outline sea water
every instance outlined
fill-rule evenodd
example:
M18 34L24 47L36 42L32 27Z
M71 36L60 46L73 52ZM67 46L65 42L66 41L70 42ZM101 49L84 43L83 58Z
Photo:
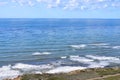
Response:
M0 80L4 79L5 78L13 78L19 75L25 74L28 73L51 73L68 72L73 70L91 68L102 67L119 66L120 64L120 19L0 19Z

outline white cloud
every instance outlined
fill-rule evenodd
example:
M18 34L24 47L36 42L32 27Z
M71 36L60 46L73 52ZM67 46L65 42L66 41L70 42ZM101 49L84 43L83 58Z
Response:
M30 6L34 6L34 3L32 1L28 1L28 3Z
M12 2L17 3L21 6L27 5L31 6L35 6L34 5L33 1L35 0L12 0Z
M64 9L74 9L79 7L79 3L78 0L69 0L67 4L66 2L66 6L65 4Z
M71 9L69 10L74 9L78 9L82 10L87 9L96 9L103 8L112 7L116 7L120 8L120 0L11 0L11 2L19 4L21 6L27 5L32 6L34 6L36 3L39 4L37 3L42 4L42 3L46 4L46 7L49 8L54 8L59 7L63 9ZM0 5L2 5L6 4L6 2L0 2Z
M1 1L0 4L0 6L8 4L8 2L5 2Z
M61 4L62 6L61 1L62 0L36 0L36 2L42 3L46 3L47 7L48 8L50 8L59 7Z

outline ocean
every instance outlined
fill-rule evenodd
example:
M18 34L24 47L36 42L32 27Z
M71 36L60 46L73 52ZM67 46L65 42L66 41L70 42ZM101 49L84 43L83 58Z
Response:
M101 67L105 67L120 66L120 19L23 19L25 18L17 19L6 19L2 18L4 19L0 19L0 80L4 79L5 78L13 78L19 75L25 74L28 73L54 73L67 72L79 69L94 68Z

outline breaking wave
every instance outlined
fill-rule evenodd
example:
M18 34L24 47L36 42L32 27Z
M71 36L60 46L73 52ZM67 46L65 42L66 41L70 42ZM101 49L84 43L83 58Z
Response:
M66 56L62 56L61 59L66 59L68 57Z
M119 58L113 57L100 56L87 55L86 56L86 57L97 60L120 60Z
M98 60L101 64L105 64L107 65L106 66L110 64L113 63L115 63L120 64L120 58L115 57L111 57L101 56L96 56L90 55L86 55L86 57L91 59ZM92 62L91 64L93 65ZM104 66L105 66L105 65L102 65ZM98 64L98 63L97 62L97 64ZM99 66L98 65L98 67L99 67Z
M12 69L16 69L21 70L25 72L28 71L32 71L30 72L34 71L33 72L37 70L37 71L40 70L45 69L49 69L53 67L54 66L49 65L51 64L41 65L32 65L20 63L15 64L13 67L12 65Z
M29 73L36 73L34 74L38 73L36 74L40 73L38 74L47 73L52 73L50 74L57 73L65 73L70 72L75 70L79 70L89 68L97 68L101 67L102 68L107 66L111 64L112 63L120 63L120 58L114 57L101 56L95 55L87 55L83 57L81 57L78 55L69 55L71 56L66 56L60 57L62 58L58 61L53 61L52 63L48 64L34 65L21 63L17 63L14 65L10 65L1 67L0 70L0 79L4 79L9 78L11 79L17 77L19 75L21 75ZM70 62L62 62L63 59L64 61L64 59L71 62L70 64L75 62L77 61L79 65L80 62L80 65L78 66L73 65L69 66L67 64L68 63ZM67 65L62 66L64 65L60 65L63 64L63 63ZM85 64L86 65L81 65L81 64Z
M93 43L95 44L90 44L88 45L99 46L106 46L110 44L106 43Z
M104 67L109 65L109 62L105 61L102 61L98 62L93 62L87 63L90 65L86 68L104 68Z
M88 64L89 65L85 67L90 68L102 67L102 68L111 64L111 63L115 63L120 64L120 58L114 57L101 56L97 56L96 54L96 56L92 55L86 55L85 57L81 57L77 55L78 56L70 56L70 60L79 62L84 64Z
M9 65L8 66L4 66L0 68L0 80L7 79L7 78L12 79L18 76L19 75L23 74L17 70L14 70L10 68L13 66Z
M82 45L70 45L70 47L77 49L83 49L88 46L84 44L80 44Z
M52 73L50 74L57 73L65 73L70 72L76 70L86 69L86 67L79 67L81 66L76 67L72 66L74 67L70 66L65 66L63 67L58 67L54 69L48 71L47 73Z
M86 63L94 61L94 60L83 57L75 56L70 56L70 60L75 61L81 62L82 63Z
M120 49L120 46L114 46L111 48L116 49Z
M75 45L71 45L69 46L75 49L85 49L86 47L89 48L95 48L99 47L106 48L110 48L109 44L107 43L96 43L92 44L85 44Z
M53 67L53 66L48 64L46 65L32 65L20 63L18 63L16 64L12 66L13 65L4 66L0 68L0 80L6 79L9 78L7 79L12 79L18 76L19 75L21 75L27 73L42 73L43 70L52 69Z
M92 44L85 44L75 45L71 45L69 46L75 49L79 49L92 48L103 48L116 49L120 49L120 46L119 45L113 46L109 45L111 44L105 43L96 43Z
M52 53L49 52L34 52L36 53L31 54L35 56L40 55L48 55Z

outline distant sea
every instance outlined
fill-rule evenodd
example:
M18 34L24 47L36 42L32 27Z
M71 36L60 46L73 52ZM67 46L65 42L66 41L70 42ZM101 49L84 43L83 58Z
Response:
M120 19L0 19L0 80L4 79L5 78L13 78L19 75L21 75L27 73L51 73L68 72L73 70L90 68L103 67L119 66L120 64Z

